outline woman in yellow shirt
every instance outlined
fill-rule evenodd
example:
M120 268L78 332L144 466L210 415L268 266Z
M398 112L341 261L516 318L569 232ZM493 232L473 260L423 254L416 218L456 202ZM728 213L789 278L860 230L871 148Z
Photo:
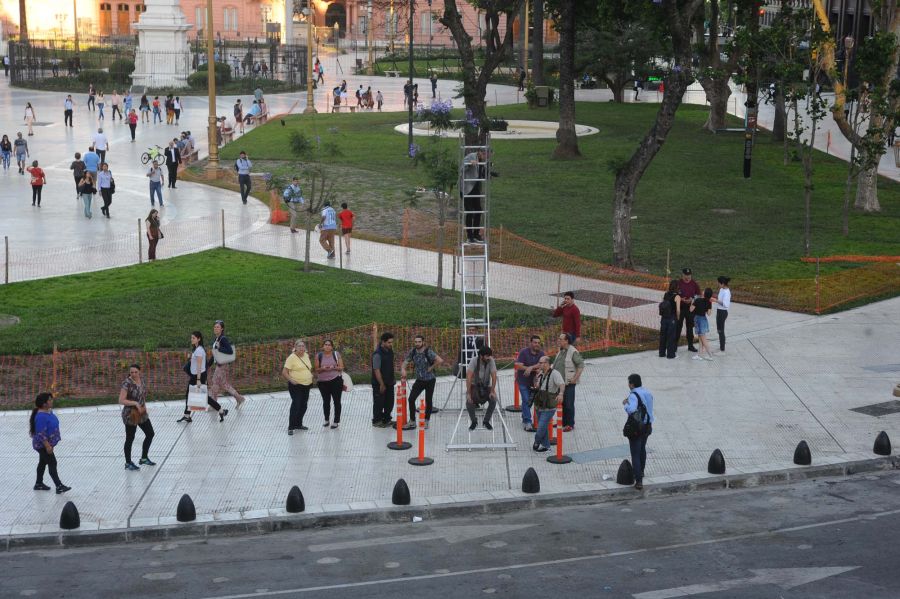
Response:
M291 399L291 405L290 409L288 435L293 435L295 430L309 430L302 423L307 407L310 390L313 384L313 373L311 359L306 350L306 343L299 339L294 342L294 350L286 359L282 372L282 377L288 381L288 389Z

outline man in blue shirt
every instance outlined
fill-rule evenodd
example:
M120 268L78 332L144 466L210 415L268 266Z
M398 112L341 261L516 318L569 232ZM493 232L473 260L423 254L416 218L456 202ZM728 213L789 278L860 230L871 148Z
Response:
M66 99L64 101L64 126L72 127L73 115L73 101L71 95L67 95Z
M646 463L646 443L649 436L652 432L652 425L654 421L653 410L653 397L649 390L642 387L642 381L639 374L631 374L628 378L628 386L631 391L628 397L623 400L623 405L626 412L629 416L639 409L639 403L643 405L646 411L644 422L648 424L644 434L628 438L630 447L636 490L643 490L642 480Z
M93 179L96 179L101 161L99 154L95 150L93 144L84 155L82 159L84 163L86 171L91 173Z
M335 234L337 227L337 221L335 212L331 205L331 201L325 201L323 209L321 213L320 234L320 244L328 253L327 258L331 259L335 258L335 249L334 244Z
M291 184L286 187L283 192L283 198L289 209L291 214L290 227L291 233L298 233L297 226L300 220L300 216L305 201L302 194L302 190L298 178L294 177Z
M246 152L241 151L234 167L238 175L238 179L241 197L243 204L247 204L247 199L251 191L251 175L252 163L248 158Z

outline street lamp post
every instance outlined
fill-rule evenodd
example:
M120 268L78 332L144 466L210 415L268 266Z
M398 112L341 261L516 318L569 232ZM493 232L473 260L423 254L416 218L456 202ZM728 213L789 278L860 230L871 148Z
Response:
M207 174L209 178L215 178L219 167L219 159L217 129L216 96L215 66L214 55L213 12L212 0L207 0L207 22L206 26L207 40L208 89L208 101L209 105L208 120L208 135L209 155L207 167Z
M307 68L308 72L307 93L307 105L304 110L304 114L312 114L317 113L314 103L314 95L313 90L315 79L312 50L314 9L310 0L304 10L307 22Z
M368 0L367 10L366 31L368 55L368 60L367 75L374 75L374 62L373 45L374 39L372 23L372 0Z
M74 45L76 56L80 53L79 40L78 20L77 5L77 0L73 0L73 12L74 34Z
M408 119L409 130L408 131L408 149L411 153L413 146L413 74L414 68L413 45L414 23L414 0L409 0L409 19L408 24L409 32L408 57L409 79L409 96Z

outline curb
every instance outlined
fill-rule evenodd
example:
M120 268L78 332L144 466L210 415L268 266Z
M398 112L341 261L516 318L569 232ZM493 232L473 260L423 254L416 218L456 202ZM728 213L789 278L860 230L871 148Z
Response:
M140 527L102 531L83 531L9 535L0 539L0 550L11 551L24 549L54 547L77 547L97 545L161 541L174 539L266 534L280 531L313 529L360 524L384 524L408 522L415 516L433 520L487 514L500 514L529 509L584 505L649 497L663 497L698 491L729 489L743 489L827 477L835 477L900 469L900 456L888 456L849 462L695 478L690 480L654 483L647 479L648 486L639 494L632 487L606 482L578 486L579 490L533 495L522 495L485 501L467 501L449 504L428 504L420 500L417 505L333 512L270 516L251 519L226 521L210 521L210 516L199 516L207 522Z

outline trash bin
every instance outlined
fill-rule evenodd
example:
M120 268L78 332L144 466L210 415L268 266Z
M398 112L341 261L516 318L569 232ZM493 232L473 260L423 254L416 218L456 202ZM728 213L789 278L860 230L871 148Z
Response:
M536 102L537 107L548 107L550 102L550 88L547 86L535 86Z

